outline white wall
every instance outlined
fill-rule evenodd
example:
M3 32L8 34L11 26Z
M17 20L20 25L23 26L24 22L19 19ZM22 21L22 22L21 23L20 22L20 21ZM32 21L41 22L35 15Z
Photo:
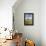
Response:
M10 29L12 28L12 8L13 4L17 1L15 0L0 0L0 27L6 27Z
M23 0L23 2L15 9L14 7L15 12L14 13L15 19L14 17L15 21L15 28L19 31L17 32L22 32L23 33L25 38L28 37L26 38L31 39L35 41L36 46L41 46L41 43L40 34L41 36L40 31L39 19L40 9L40 0ZM34 25L32 26L24 26L24 13L32 13L33 11L34 15ZM14 4L14 6L15 6L15 5Z
M40 19L41 31L41 36L42 46L46 46L46 0L42 0L41 3L41 14Z

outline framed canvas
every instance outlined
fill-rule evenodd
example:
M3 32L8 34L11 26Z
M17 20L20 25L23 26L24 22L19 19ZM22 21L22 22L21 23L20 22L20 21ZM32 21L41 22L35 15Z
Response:
M15 30L15 18L14 17L15 17L13 12L13 31Z
M24 13L24 25L34 25L34 13Z

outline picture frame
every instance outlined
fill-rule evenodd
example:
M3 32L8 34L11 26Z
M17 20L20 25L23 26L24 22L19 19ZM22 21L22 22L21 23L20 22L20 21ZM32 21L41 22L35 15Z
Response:
M13 32L15 29L15 23L14 12L13 14L13 21L12 19L13 23Z
M34 25L34 13L24 13L24 25Z

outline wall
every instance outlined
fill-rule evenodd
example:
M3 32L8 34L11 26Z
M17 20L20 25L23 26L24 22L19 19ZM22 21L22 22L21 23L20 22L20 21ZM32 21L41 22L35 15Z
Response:
M6 27L10 29L12 28L12 8L13 4L17 1L15 0L0 0L0 27Z
M41 46L41 41L40 34L41 36L40 31L41 33L40 28L39 20L40 8L40 0L23 0L20 4L19 6L18 4L18 8L17 6L16 10L14 6L14 16L15 22L14 21L15 25L15 29L19 30L18 31L18 32L22 32L24 37L25 38L30 39L35 41L36 46ZM24 26L24 13L32 13L33 11L34 15L34 25L32 26ZM13 5L15 6L17 5Z
M42 0L41 3L41 14L40 19L41 31L41 38L42 46L46 46L46 0Z

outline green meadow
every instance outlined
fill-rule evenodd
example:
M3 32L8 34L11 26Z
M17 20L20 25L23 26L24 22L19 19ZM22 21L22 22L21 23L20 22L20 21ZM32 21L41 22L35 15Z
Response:
M25 19L25 22L23 23L28 24L32 24L32 19Z

